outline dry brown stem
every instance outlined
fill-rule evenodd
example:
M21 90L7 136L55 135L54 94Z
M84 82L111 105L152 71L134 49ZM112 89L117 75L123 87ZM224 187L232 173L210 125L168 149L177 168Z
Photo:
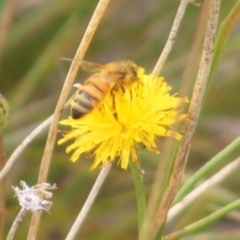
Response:
M101 19L110 0L100 0L97 6L85 33L76 53L72 62L61 93L55 110L53 120L49 132L40 168L38 180L38 184L46 181L48 172L55 143L57 131L58 122L60 118L61 114L70 92L79 68L80 62L83 58L86 51ZM32 218L31 223L28 235L28 240L32 240L36 239L36 237L41 215L40 213L34 212Z
M151 235L150 239L154 239L158 231L164 223L166 219L167 215L181 182L182 177L185 167L187 160L189 150L192 137L196 127L197 121L199 115L202 102L210 70L214 48L215 41L217 29L217 21L219 12L220 2L219 0L212 0L209 11L210 11L206 29L205 37L202 55L201 59L198 73L194 89L192 98L190 104L188 114L188 120L185 125L185 133L182 140L176 159L171 177L165 193L163 198L158 208L157 212L152 228Z

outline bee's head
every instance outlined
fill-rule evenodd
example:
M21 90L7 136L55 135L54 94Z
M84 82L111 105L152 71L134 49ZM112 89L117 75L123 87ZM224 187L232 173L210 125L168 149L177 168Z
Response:
M117 75L118 81L120 81L124 84L129 84L133 82L138 80L137 73L138 68L136 64L135 63L128 60L119 62L115 63L112 63L111 73Z

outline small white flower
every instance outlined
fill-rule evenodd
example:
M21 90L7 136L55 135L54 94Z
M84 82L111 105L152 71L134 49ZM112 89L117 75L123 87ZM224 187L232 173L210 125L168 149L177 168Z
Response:
M48 213L52 205L52 202L44 199L41 199L40 195L47 199L52 197L52 193L48 190L52 190L56 189L55 183L52 187L49 183L44 183L38 184L32 187L30 187L23 181L21 181L20 184L23 188L21 189L17 187L12 187L18 199L20 206L26 210L32 211L32 212L46 210Z

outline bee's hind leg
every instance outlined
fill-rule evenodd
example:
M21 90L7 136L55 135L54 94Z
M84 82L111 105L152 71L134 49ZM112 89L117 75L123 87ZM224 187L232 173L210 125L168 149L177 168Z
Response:
M116 110L116 105L115 94L118 90L120 86L121 90L123 89L123 87L118 85L116 85L111 89L110 94L112 97L113 114L114 118L118 121L118 116Z
M111 93L112 99L113 113L114 118L118 121L118 116L116 110L116 104L115 95L112 91Z

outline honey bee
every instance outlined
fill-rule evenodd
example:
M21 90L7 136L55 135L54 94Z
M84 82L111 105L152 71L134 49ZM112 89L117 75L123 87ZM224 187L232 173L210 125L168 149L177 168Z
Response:
M109 92L113 95L116 90L120 87L124 92L124 86L128 85L138 80L137 73L137 65L130 61L126 60L126 61L113 62L103 65L86 61L81 61L80 66L81 69L87 72L96 72L86 80L83 85L80 86L73 98L71 105L71 115L73 119L78 119L85 115L89 113L98 106ZM113 100L114 102L114 95Z

